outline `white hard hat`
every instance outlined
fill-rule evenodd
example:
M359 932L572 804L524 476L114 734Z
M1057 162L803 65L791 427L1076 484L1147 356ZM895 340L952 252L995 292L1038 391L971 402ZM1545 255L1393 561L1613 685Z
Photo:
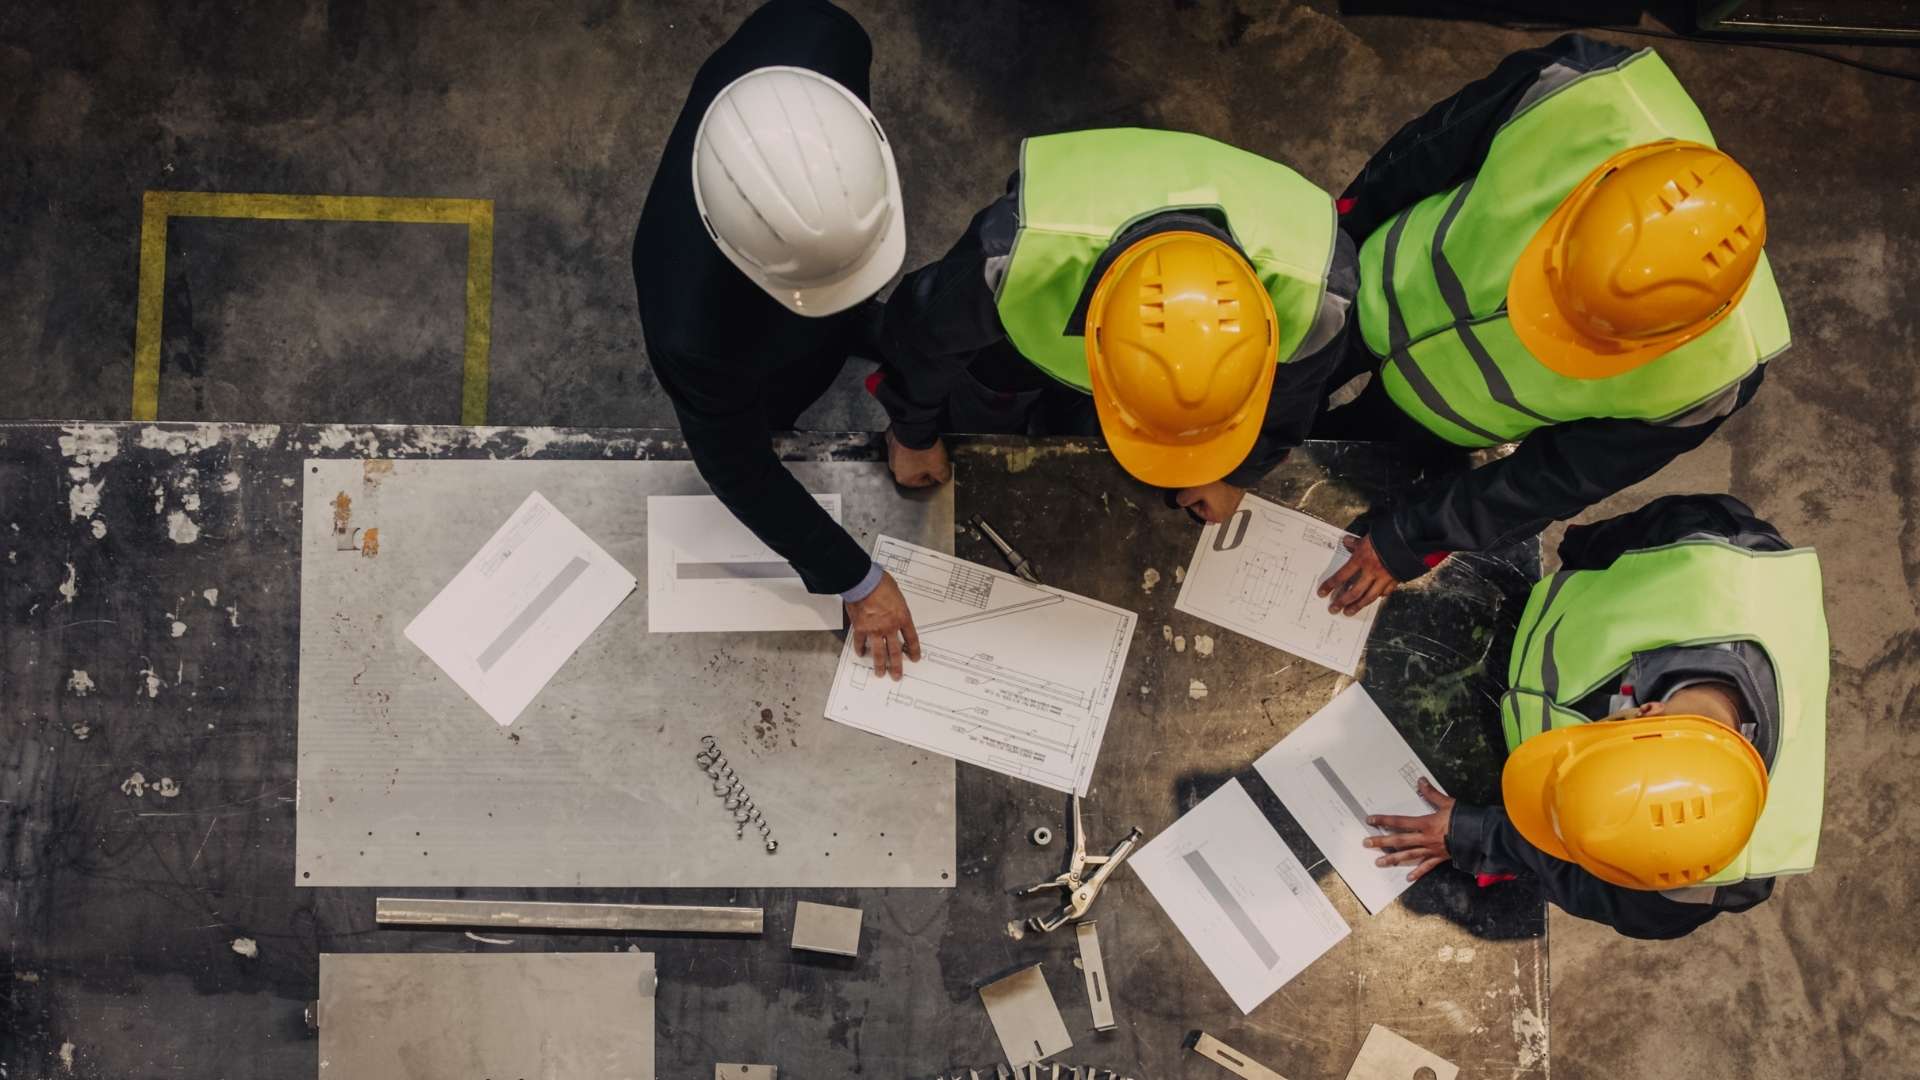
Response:
M897 168L888 142L870 111L851 91L817 72L777 65L753 70L722 89L706 112L696 136L692 170L695 199L704 223L723 254L748 277L797 314L825 317L873 296L898 270L904 258L904 227Z

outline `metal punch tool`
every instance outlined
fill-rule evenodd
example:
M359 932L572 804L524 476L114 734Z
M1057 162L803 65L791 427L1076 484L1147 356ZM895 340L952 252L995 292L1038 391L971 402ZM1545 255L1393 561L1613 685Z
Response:
M971 525L989 540L1019 577L1033 584L1040 584L1040 580L1031 562L1013 547L980 515L976 514L971 521Z
M1071 823L1072 840L1068 868L1056 878L1017 890L1015 896L1027 897L1052 889L1061 889L1066 893L1062 906L1050 915L1030 917L1027 921L1028 928L1038 932L1050 932L1067 923L1084 917L1095 901L1107 880L1144 836L1136 826L1105 855L1091 855L1087 853L1080 798L1076 796L1072 800ZM1090 867L1097 868L1089 877L1086 872Z

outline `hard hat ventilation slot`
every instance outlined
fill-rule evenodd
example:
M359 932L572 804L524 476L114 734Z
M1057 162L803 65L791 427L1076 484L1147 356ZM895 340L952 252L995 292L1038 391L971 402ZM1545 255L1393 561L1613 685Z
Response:
M1694 817L1698 820L1703 819L1707 817L1707 804L1705 798L1701 796L1696 796L1692 801L1692 810Z
M1662 828L1665 824L1663 808L1660 804L1655 803L1649 807L1652 827L1657 828Z
M1685 800L1677 800L1669 805L1674 825L1683 825L1687 819Z

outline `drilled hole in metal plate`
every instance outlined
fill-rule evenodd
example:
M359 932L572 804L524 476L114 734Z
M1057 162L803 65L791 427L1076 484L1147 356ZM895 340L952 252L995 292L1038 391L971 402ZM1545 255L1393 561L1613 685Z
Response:
M1429 1066L1421 1066L1412 1073L1412 1080L1437 1080L1437 1075L1434 1069Z

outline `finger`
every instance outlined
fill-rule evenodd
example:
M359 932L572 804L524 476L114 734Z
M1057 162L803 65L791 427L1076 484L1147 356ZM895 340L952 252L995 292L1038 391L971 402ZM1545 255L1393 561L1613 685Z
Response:
M1424 828L1427 818L1423 816L1379 815L1371 815L1366 820L1369 825L1398 832L1416 832Z
M1203 500L1200 504L1202 516L1207 523L1219 523L1225 520L1225 516L1211 500Z
M1423 834L1416 832L1399 832L1373 838L1374 842L1370 846L1389 852L1401 851L1413 847L1424 846L1426 841Z
M1435 857L1435 853L1431 845L1423 844L1416 847L1407 848L1388 855L1377 861L1377 865L1390 866L1416 864Z
M1357 561L1351 558L1325 580L1319 588L1318 595L1323 598L1342 588L1362 571Z
M1347 606L1343 613L1351 617L1370 604L1384 596L1389 590L1389 586L1376 576L1369 581L1357 600Z
M1410 882L1419 880L1432 870L1448 861L1446 858L1435 857L1428 860L1409 873L1408 878Z
M1423 776L1419 779L1417 788L1420 795L1424 800L1437 809L1444 809L1452 805L1454 800L1431 783L1429 779Z
M853 631L856 656L864 657L868 655L868 632L856 627Z
M1174 496L1176 505L1182 507L1190 507L1197 502L1201 502L1204 496L1199 488L1185 488L1177 491Z
M921 658L921 647L917 631L910 617L905 622L901 632L904 639L905 653L908 659L918 662Z
M903 674L904 651L895 633L890 631L887 635L888 671L893 680L898 681Z
M869 636L874 673L878 675L885 674L887 670L887 655L888 649L887 638L877 633Z
M1373 572L1361 569L1356 571L1345 587L1333 600L1333 610L1338 611L1345 610L1350 614L1355 605L1360 603L1375 583Z
M1341 541L1343 547L1350 552L1354 551L1358 548L1362 541L1358 538L1350 536L1344 536Z

